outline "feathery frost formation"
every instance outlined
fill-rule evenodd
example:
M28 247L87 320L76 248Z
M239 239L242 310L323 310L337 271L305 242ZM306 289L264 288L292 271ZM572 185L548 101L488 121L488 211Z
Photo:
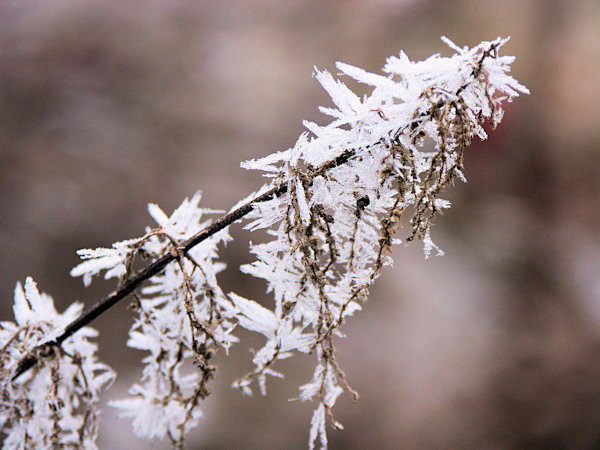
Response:
M98 361L95 355L98 346L89 340L97 336L97 331L86 326L59 348L39 346L54 337L81 313L82 305L74 302L63 314L57 314L52 297L38 291L36 284L31 278L27 278L24 289L20 283L16 285L13 308L16 322L0 322L0 428L6 435L2 448L18 449L72 447L96 448L95 441L98 434L99 411L97 404L99 400L99 391L111 384L116 374L106 365ZM11 376L19 361L30 352L38 353L41 360L37 367L13 381Z
M335 108L319 108L334 120L326 126L305 122L310 134L302 134L293 148L241 164L247 169L262 170L271 181L231 211L230 217L250 219L245 228L265 231L273 239L250 247L257 260L240 268L244 273L264 279L275 300L271 310L237 293L223 294L215 277L225 266L217 260L219 245L231 240L224 226L207 233L217 223L203 217L217 212L199 208L200 194L186 201L169 217L153 204L148 210L159 226L140 238L116 243L110 249L80 250L79 255L85 260L71 272L73 276L82 276L86 285L98 274L119 279L120 286L130 280L136 257L156 261L168 254L174 260L135 294L136 317L127 345L147 352L142 380L131 388L129 398L111 402L124 416L132 417L135 434L148 438L168 436L174 446L182 447L185 434L197 424L200 413L199 402L209 394L207 383L216 372L209 360L221 346L226 352L237 339L232 333L236 325L265 336L265 346L253 355L254 369L233 384L243 392L250 395L255 381L265 395L267 375L282 377L275 367L275 362L297 353L313 353L317 362L312 380L300 387L299 400L316 402L309 433L309 446L327 447L326 423L341 430L342 425L333 418L332 407L346 389L357 399L335 357L334 338L343 336L339 329L346 318L359 311L382 267L392 264L390 247L403 241L395 236L405 222L404 241L422 240L426 257L444 254L431 238L431 224L437 213L451 205L440 193L457 178L463 180L463 151L474 135L486 138L482 125L487 121L493 129L502 117L501 103L528 91L508 74L514 57L497 55L506 39L484 42L471 49L461 48L442 38L457 53L450 58L435 55L422 62L411 62L404 53L388 59L380 76L340 62L336 66L342 74L373 87L372 93L361 99L328 72L315 70L315 76L332 98ZM71 307L62 317L49 310L35 316L40 325L30 325L24 317L24 296L17 286L15 315L19 326L2 322L2 402L0 417L11 442L24 436L53 444L69 443L76 438L88 445L96 435L94 403L99 389L111 381L114 373L95 360L90 331L75 334L21 378L11 382L18 361L61 330L78 313ZM37 409L30 405L27 416L11 405L21 402L45 402L50 394L56 397L55 406L37 418ZM30 279L25 288L31 311L42 311L30 297L36 292ZM71 416L87 408L92 411L78 428ZM206 233L196 246L187 249L183 244L199 233ZM70 348L83 339L90 353L80 354ZM70 386L71 380L87 380ZM65 376L66 369L77 376Z
M148 439L168 436L174 446L182 446L185 433L196 426L200 414L199 401L209 394L206 384L214 376L215 368L209 363L214 351L213 346L223 347L226 351L237 340L231 333L233 326L234 308L217 284L216 274L226 266L216 261L218 245L230 240L227 230L222 230L183 254L178 244L210 224L202 216L220 212L199 208L200 196L198 192L191 200L186 199L169 218L157 205L149 205L148 210L159 226L148 230L144 237L114 244L112 249L83 250L79 252L86 260L71 271L73 276L90 276L105 270L106 276L127 277L134 258L140 256L154 260L170 252L176 254L176 261L150 280L135 298L133 305L138 314L130 331L127 346L150 353L143 359L144 367L141 382L131 387L129 398L111 402L111 405L119 409L122 416L133 418L133 430L137 435ZM112 267L116 253L125 256Z
M389 253L392 245L402 241L393 237L406 215L410 226L406 241L423 240L425 256L443 253L430 237L430 227L437 212L451 205L439 197L444 188L458 178L462 180L463 151L473 136L487 137L481 125L487 119L493 127L502 117L500 102L528 91L507 74L513 57L499 57L497 51L507 40L485 42L472 49L461 49L444 39L458 53L449 59L436 55L422 62L412 63L405 54L389 58L383 69L389 76L376 75L340 62L336 66L343 74L374 87L372 93L362 100L329 73L316 71L316 78L331 96L336 108L321 108L322 112L335 118L328 126L304 123L315 137L303 135L292 149L242 164L245 168L261 170L274 179L271 184L287 185L287 194L258 205L250 215L253 221L246 226L253 230L267 227L274 240L251 247L258 260L241 268L244 272L265 279L275 298L275 309L267 314L254 310L253 303L236 296L231 297L244 316L243 325L260 321L262 325L249 327L265 335L268 343L253 359L257 369L237 382L237 386L248 392L252 379L257 378L264 391L264 375L275 374L270 367L275 360L287 357L292 349L305 353L314 350L318 361L313 379L301 388L300 399L318 401L311 423L310 442L311 448L317 439L326 447L325 419L331 416L333 427L342 428L333 418L331 408L344 389L351 390L335 358L333 340L345 318L359 310L381 268L392 263Z

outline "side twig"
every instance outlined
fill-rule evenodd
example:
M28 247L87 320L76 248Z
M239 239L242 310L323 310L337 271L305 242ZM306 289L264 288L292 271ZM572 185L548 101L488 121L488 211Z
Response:
M57 338L42 345L47 350L41 353L38 351L27 356L20 361L13 379L17 378L37 364L39 359L38 354L46 354L59 345L76 332L89 324L98 317L130 294L144 282L163 270L167 265L177 259L177 255L169 252L153 262L126 281L116 290L90 307L80 316L68 325L63 332ZM209 226L180 244L181 252L185 253L197 245L245 216L253 210L255 204L270 200L275 196L279 196L287 191L287 185L282 185L273 188L258 196L231 212L223 216Z

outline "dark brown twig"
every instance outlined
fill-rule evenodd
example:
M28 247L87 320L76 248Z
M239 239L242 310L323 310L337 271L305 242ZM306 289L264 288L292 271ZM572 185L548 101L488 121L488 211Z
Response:
M157 274L169 264L178 258L178 254L169 252L147 266L132 277L123 282L117 289L90 307L66 327L62 334L52 341L44 343L40 347L48 349L60 346L65 340L82 328L86 326L135 290L145 281ZM182 253L186 253L195 246L247 215L254 209L255 205L278 197L287 192L287 184L282 184L272 188L261 194L234 210L218 219L213 223L190 238L182 242L179 248ZM22 358L12 379L16 379L37 364L39 351L35 351ZM345 151L337 157L321 166L317 172L321 173L345 163L357 152L353 149Z
M38 356L51 351L76 332L90 323L139 287L141 283L155 275L165 268L168 264L174 261L198 244L247 215L254 209L255 205L278 197L287 192L287 184L283 183L275 186L222 217L190 238L182 242L178 248L179 252L168 252L132 277L121 283L116 290L87 309L83 314L68 325L62 334L52 341L47 342L39 346L22 359L19 363L13 381L36 364L40 360ZM313 176L321 175L329 170L343 165L356 155L358 149L352 148L345 150L336 157L317 168L309 168ZM421 123L427 119L428 112L420 112L411 123L397 130L392 135L392 142L396 142L401 134L410 126L411 134L418 130ZM473 69L471 75L474 81L481 73L483 61L488 57L495 57L496 46L493 46L480 57L477 67ZM460 94L473 80L469 80L456 91L456 95ZM365 146L366 151L374 144ZM436 108L432 106L430 113Z

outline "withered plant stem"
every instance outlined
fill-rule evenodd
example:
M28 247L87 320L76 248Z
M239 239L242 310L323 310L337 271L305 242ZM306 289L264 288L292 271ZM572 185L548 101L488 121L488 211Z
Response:
M122 283L119 288L91 306L65 328L62 334L55 339L42 345L39 351L28 355L20 361L13 379L14 380L33 367L39 360L38 354L43 354L52 350L76 332L89 324L98 317L130 294L144 282L160 272L170 263L178 258L178 252L168 252ZM272 199L274 196L278 197L287 192L287 184L282 184L272 188L256 197L229 213L221 217L210 225L181 243L178 248L179 252L185 253L200 243L247 215L254 209L255 205ZM336 158L326 163L318 169L320 173L332 168L337 167L345 163L355 154L355 149L345 151Z

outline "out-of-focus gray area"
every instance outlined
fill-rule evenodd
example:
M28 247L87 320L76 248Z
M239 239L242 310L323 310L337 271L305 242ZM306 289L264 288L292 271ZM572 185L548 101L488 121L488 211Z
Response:
M395 268L384 271L362 312L346 324L347 339L338 341L339 361L362 398L354 405L347 394L334 409L346 430L329 432L330 448L592 448L600 446L600 109L600 4L595 1L405 1L249 2L10 0L0 2L0 188L1 320L10 320L14 284L30 274L63 310L74 299L91 305L115 286L102 280L87 289L67 274L77 262L76 248L109 246L112 242L141 235L151 222L145 204L155 201L169 213L186 197L202 189L206 207L226 209L261 185L261 176L241 170L238 162L290 147L302 131L301 119L324 121L316 106L330 104L311 74L314 65L334 71L337 59L377 72L388 56L403 50L414 60L435 53L451 54L438 37L444 34L462 46L511 34L503 53L517 56L512 73L532 91L508 106L504 120L487 141L474 143L466 154L467 185L459 185L448 195L454 207L436 221L433 235L447 255L425 261L419 244L397 248ZM245 398L228 385L251 368L250 344L239 344L228 357L217 355L219 371L200 426L188 438L188 448L305 448L313 405L288 401L311 376L315 358L306 355L280 365L287 379L268 382L269 396ZM123 304L98 320L102 358L118 370L119 378L105 400L121 396L140 374L141 353L124 348L132 315ZM225 288L268 303L263 284L240 275L237 266L252 259L247 252L248 234L233 226L236 241L222 252L230 269L220 278ZM160 448L167 443L136 440L126 419L118 420L108 405L103 412L100 448ZM262 340L240 332L256 348Z

